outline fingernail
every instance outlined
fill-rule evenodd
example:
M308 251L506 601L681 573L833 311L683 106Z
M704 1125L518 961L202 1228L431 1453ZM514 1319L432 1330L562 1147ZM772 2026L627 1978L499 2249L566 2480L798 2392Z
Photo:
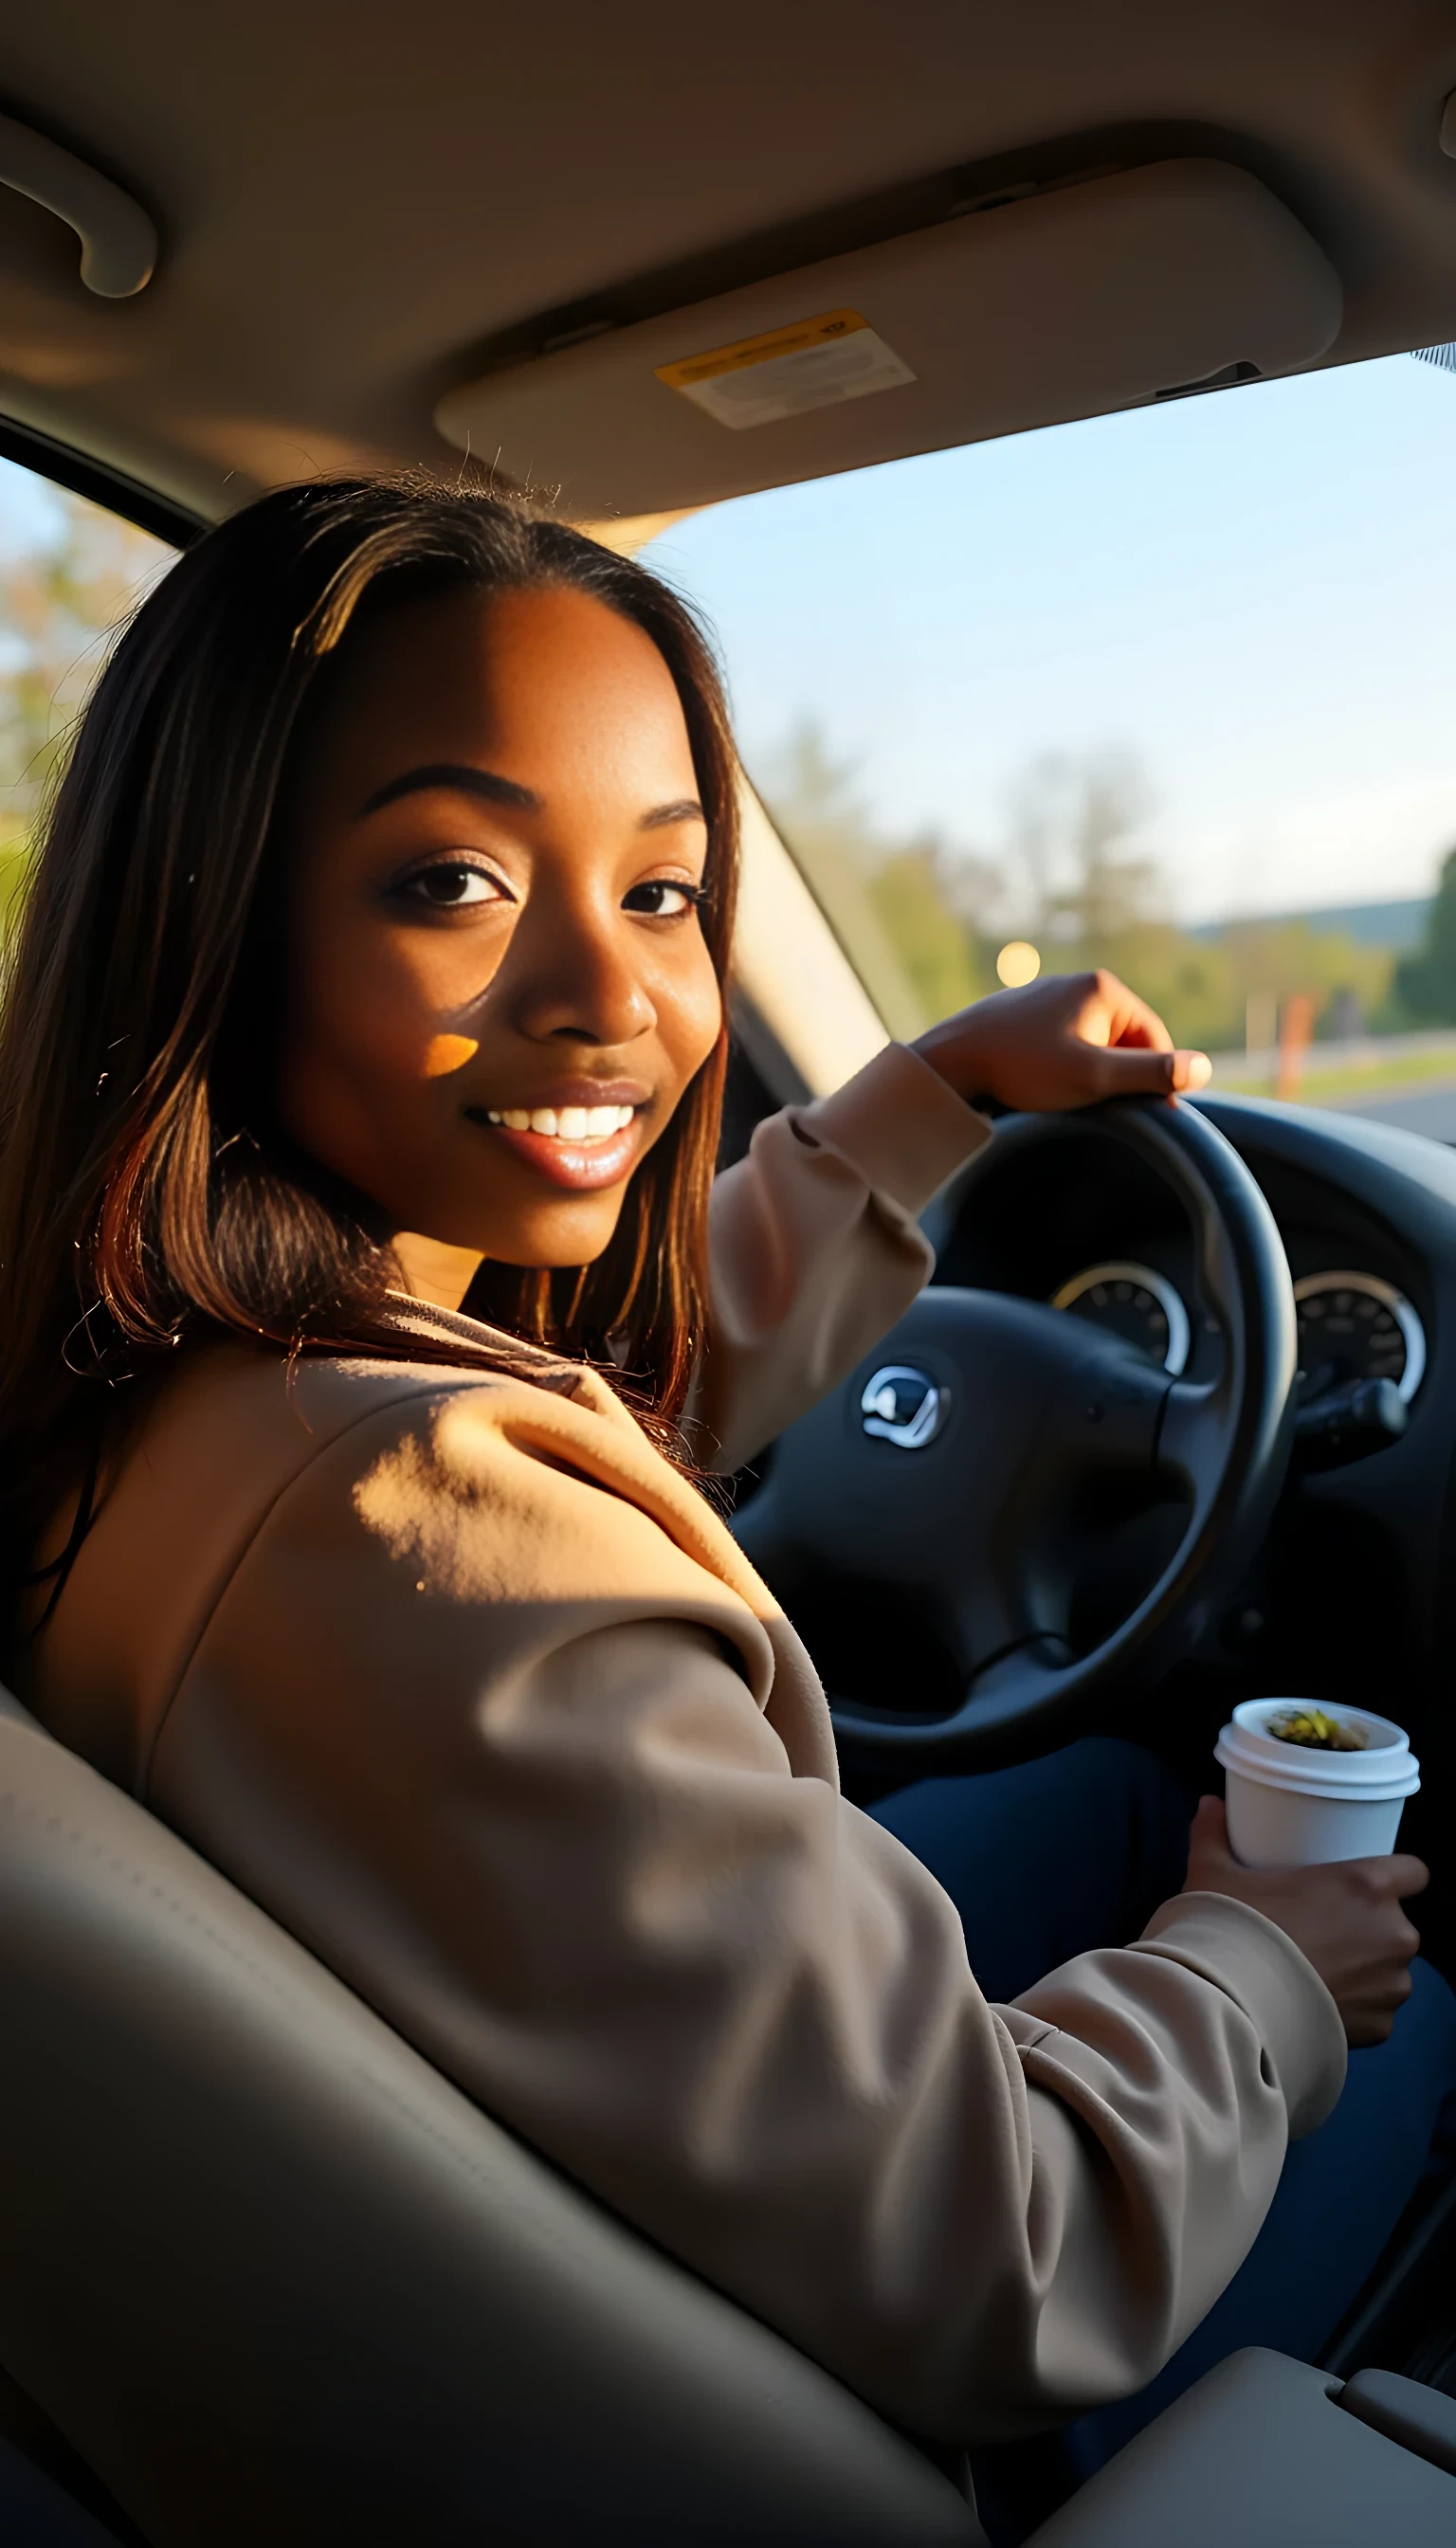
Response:
M1180 1051L1175 1057L1175 1086L1184 1090L1198 1090L1208 1085L1212 1076L1212 1062L1208 1055L1199 1051Z

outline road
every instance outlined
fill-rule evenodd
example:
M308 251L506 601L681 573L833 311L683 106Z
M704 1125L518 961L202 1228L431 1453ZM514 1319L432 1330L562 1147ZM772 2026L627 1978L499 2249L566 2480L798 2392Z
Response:
M1446 1083L1402 1091L1375 1090L1367 1097L1349 1096L1328 1102L1339 1111L1356 1114L1445 1142L1456 1144L1456 1080Z

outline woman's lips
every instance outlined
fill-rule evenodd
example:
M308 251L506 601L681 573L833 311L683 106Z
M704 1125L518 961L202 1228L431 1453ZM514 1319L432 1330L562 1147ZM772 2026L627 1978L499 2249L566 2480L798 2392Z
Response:
M629 1171L641 1146L637 1109L623 1105L501 1110L468 1109L468 1118L550 1183L573 1191L592 1191L619 1183Z

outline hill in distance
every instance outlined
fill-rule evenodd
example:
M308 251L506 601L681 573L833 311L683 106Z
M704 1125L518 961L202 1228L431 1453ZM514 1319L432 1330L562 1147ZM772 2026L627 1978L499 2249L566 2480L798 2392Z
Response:
M1231 930L1241 928L1274 928L1302 921L1317 935L1339 934L1351 939L1357 946L1404 955L1419 945L1430 897L1418 897L1413 899L1241 915L1196 924L1185 933L1197 941L1216 942Z

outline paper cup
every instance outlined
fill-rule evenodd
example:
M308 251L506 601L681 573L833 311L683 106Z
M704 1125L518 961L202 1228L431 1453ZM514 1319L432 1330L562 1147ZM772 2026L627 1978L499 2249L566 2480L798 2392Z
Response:
M1324 1714L1365 1734L1365 1747L1357 1751L1335 1752L1290 1744L1267 1731L1269 1721L1310 1702L1285 1697L1241 1702L1220 1734L1215 1755L1225 1771L1229 1845L1235 1858L1252 1868L1286 1867L1388 1855L1394 1852L1405 1800L1419 1788L1418 1767L1404 1731L1391 1721L1361 1709L1319 1702Z

